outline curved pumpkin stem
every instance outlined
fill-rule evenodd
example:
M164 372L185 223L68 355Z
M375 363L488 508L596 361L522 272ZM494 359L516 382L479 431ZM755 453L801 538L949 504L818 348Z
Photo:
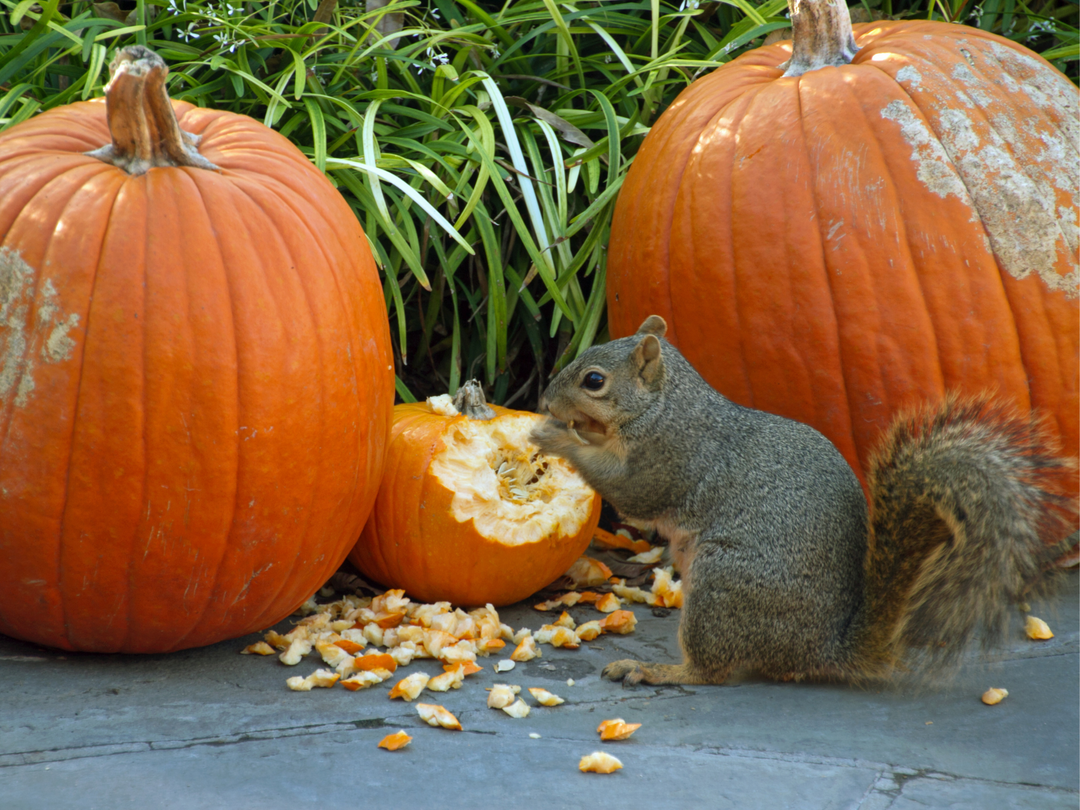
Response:
M496 413L486 402L481 386L477 380L473 379L466 382L459 388L453 399L453 403L459 412L471 418L485 421L495 418Z
M106 89L107 117L112 143L85 154L122 169L132 175L141 175L153 167L185 166L213 170L220 169L198 153L197 147L199 137L181 130L164 84L169 70L163 59L146 47L135 45L118 51L110 66L111 77Z
M827 66L837 66L850 64L857 49L852 32L850 14L845 0L789 0L789 6L793 37L793 49L791 58L779 67L786 68L783 76L797 76Z

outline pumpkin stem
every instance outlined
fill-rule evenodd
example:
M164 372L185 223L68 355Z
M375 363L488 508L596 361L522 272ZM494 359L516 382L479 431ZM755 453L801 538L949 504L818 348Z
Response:
M470 418L485 421L495 418L496 412L487 404L480 383L474 379L468 381L461 386L453 398L453 403L457 410Z
M852 32L850 14L845 0L789 0L789 6L793 38L793 49L791 59L778 67L785 68L784 76L797 76L827 66L838 66L850 64L857 49Z
M169 69L162 58L144 46L128 46L118 52L110 66L111 79L105 89L108 121L112 143L85 154L122 169L132 175L141 175L153 167L183 166L214 170L219 168L198 153L197 146L199 137L181 130L165 86Z

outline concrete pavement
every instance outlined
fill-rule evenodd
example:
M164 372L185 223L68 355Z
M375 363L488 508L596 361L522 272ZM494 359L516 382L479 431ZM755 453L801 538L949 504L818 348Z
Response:
M677 612L662 618L638 604L638 629L628 636L603 636L573 652L543 645L543 656L498 676L490 671L494 656L458 690L419 699L445 705L464 725L463 733L431 728L419 721L413 704L387 700L388 684L353 693L337 687L296 694L285 687L285 677L308 674L319 666L313 656L292 669L271 658L237 654L254 636L175 654L134 657L62 653L0 636L0 808L7 810L166 808L440 808L760 808L895 810L938 807L971 810L1076 808L1080 802L1080 627L1076 572L1052 601L1032 606L1057 634L1050 642L1032 642L1018 631L996 662L974 658L950 684L932 688L910 686L863 688L834 684L779 684L755 679L718 687L624 687L599 679L603 664L620 657L675 660ZM544 687L566 699L558 708L536 707L522 720L486 707L484 687L498 682ZM580 756L602 748L620 758L625 768L609 776L577 771ZM611 716L643 724L627 741L600 744L595 726ZM553 617L523 604L499 611L505 624L535 629ZM378 740L401 727L414 737L412 744L396 753L377 749ZM984 706L978 698L988 686L1004 686L1011 694L998 706ZM437 662L421 659L398 673L441 672ZM598 616L593 609L574 607L570 612L580 621Z

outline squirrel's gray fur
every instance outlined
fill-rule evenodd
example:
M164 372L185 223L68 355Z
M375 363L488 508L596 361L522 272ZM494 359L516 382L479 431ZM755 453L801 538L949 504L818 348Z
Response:
M552 381L540 404L551 415L532 434L540 449L566 458L622 516L653 526L668 539L683 578L684 604L679 633L685 661L677 666L619 660L604 673L631 682L719 683L735 669L752 669L774 678L886 676L915 660L930 667L953 658L981 627L995 636L1015 602L1044 575L1056 552L1049 540L1064 537L1068 504L1053 488L1068 464L1050 451L1033 421L1013 418L988 400L947 400L937 411L899 420L884 441L870 476L873 519L855 473L826 437L804 424L736 405L715 392L663 336L667 324L652 315L633 336L588 349Z

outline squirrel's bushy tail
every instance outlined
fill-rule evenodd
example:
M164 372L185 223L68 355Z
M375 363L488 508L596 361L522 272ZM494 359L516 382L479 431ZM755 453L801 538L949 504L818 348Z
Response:
M1001 641L1012 610L1046 583L1076 507L1065 493L1065 480L1074 463L1058 455L1034 418L1017 416L1009 407L985 397L965 399L950 395L940 406L899 417L887 432L870 463L871 531L865 567L867 600L853 630L859 670L868 675L885 674L895 667L938 670L957 663L966 645L980 632L985 646Z

